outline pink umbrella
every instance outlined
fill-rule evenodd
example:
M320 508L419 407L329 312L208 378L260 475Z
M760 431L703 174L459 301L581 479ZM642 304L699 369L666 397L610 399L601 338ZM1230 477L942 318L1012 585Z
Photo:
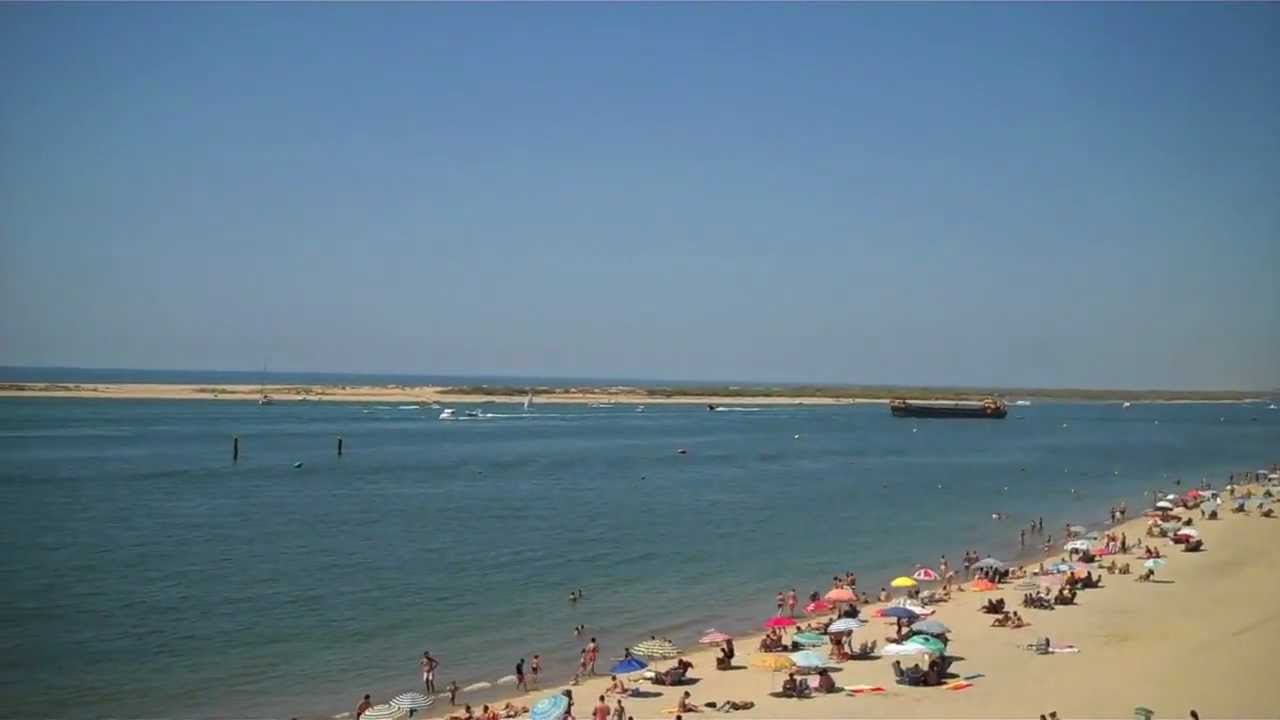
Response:
M781 616L773 616L764 622L764 627L768 629L780 628L792 626L796 624L792 618Z
M853 592L845 588L836 588L827 592L824 597L828 601L834 603L849 603L856 602L857 599Z
M716 644L733 639L730 635L713 629L709 629L706 634L699 641L700 644Z
M807 613L813 614L830 611L833 607L832 604L823 600L819 600L810 603L804 607Z
M918 581L931 582L940 580L940 576L930 568L924 567L916 571L912 576L912 578Z

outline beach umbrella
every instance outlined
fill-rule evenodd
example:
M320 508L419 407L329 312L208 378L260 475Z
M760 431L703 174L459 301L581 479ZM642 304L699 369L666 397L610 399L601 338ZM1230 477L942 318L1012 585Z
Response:
M620 675L638 672L648 667L647 663L635 657L624 657L613 665L610 670L610 674Z
M974 569L985 569L989 568L996 569L1003 569L1004 563L991 557L987 557L977 562L971 567Z
M806 613L815 614L830 611L834 606L833 604L824 600L819 600L810 603L804 607Z
M917 570L912 576L913 579L922 582L934 582L939 580L940 578L936 572L929 568L925 567Z
M787 655L765 653L754 656L751 664L755 667L769 670L775 672L786 670L796 665Z
M416 710L428 707L433 703L435 698L427 696L419 692L413 691L409 691L396 696L388 704L408 710Z
M827 592L824 597L828 601L834 603L849 603L856 602L857 598L852 591L845 588L836 588Z
M941 641L934 637L927 635L917 635L908 639L905 644L917 645L925 648L928 653L935 655L941 655L945 653L946 647Z
M1086 540L1074 540L1064 544L1064 550L1069 551L1073 550L1086 551L1090 550L1090 543Z
M653 639L652 638L636 645L631 648L633 654L638 656L652 658L667 659L676 657L679 653L679 649L670 641L665 639Z
M709 629L705 635L698 640L699 644L718 644L732 639L732 637L726 633L721 632L714 629Z
M1171 502L1164 500L1162 500L1155 503L1155 508L1160 509L1168 510L1172 510L1175 508Z
M796 666L804 668L818 668L826 665L827 661L811 650L805 650L793 653L788 657Z
M1175 494L1171 493L1166 495L1164 499L1168 501L1176 501L1179 497Z
M903 619L911 621L917 620L919 616L916 612L904 607L888 607L880 611L881 617L889 617Z
M763 625L767 629L783 628L793 626L796 624L794 619L782 616L773 616L766 620Z
M563 717L569 706L569 700L565 695L558 693L543 698L532 705L529 714L530 720L559 720Z
M1162 558L1152 558L1144 562L1144 567L1151 570L1157 569L1165 565L1166 561Z
M903 576L899 576L891 581L890 586L894 588L910 588L915 587L919 584L911 578Z
M928 652L928 649L921 645L907 642L902 644L890 643L883 646L880 651L880 654L886 656L900 656L920 654Z
M797 634L793 637L793 641L805 647L816 647L824 645L828 643L827 638L817 633L811 632L802 632Z
M944 635L950 632L949 628L939 621L935 620L922 620L911 625L910 629L915 632L927 635Z
M395 720L406 714L406 709L387 703L372 706L361 715L362 720L365 718L372 720Z
M831 623L826 631L831 634L856 631L865 625L862 621L852 618L841 618Z

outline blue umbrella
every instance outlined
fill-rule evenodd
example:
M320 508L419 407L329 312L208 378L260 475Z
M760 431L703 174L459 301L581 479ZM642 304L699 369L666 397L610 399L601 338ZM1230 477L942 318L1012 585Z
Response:
M917 613L907 608L896 606L886 608L880 612L882 616L887 617L899 618L913 621L919 617Z
M612 674L628 674L640 671L648 667L647 663L635 657L625 657L613 665L609 672Z
M530 709L529 720L561 720L569 705L569 699L562 694L555 694L543 698L535 703Z

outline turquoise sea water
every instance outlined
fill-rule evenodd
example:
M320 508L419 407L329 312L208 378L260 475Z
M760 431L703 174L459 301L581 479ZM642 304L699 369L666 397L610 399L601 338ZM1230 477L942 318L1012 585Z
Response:
M654 633L687 643L705 628L750 630L772 611L774 592L795 586L802 596L849 568L871 592L903 570L972 548L1006 557L1016 552L1018 527L1040 515L1053 530L1067 521L1096 525L1119 499L1138 508L1144 491L1280 460L1280 413L1257 405L1034 404L999 422L893 419L883 406L784 406L713 414L700 407L597 408L539 405L529 418L516 406L484 405L495 417L449 423L435 420L439 411L341 403L283 402L271 407L235 402L0 399L0 499L6 510L0 534L0 691L11 715L46 715L68 705L102 716L334 714L366 691L383 696L417 685L416 659L428 648L442 660L441 678L465 684L509 674L516 659L542 653L551 678L564 678L582 643L571 631L579 623L601 640L605 658ZM241 436L241 459L231 463L231 435ZM565 596L579 586L587 598L575 606ZM334 437L344 435L346 456L335 457ZM993 522L993 510L1013 515Z

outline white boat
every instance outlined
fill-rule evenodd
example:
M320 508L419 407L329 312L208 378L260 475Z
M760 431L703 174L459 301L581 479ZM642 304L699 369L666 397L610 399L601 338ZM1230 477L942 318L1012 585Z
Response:
M455 409L451 408L445 408L440 414L438 418L440 420L453 420L457 419Z
M473 418L477 418L481 417L481 411L477 409L473 409L464 411L464 417Z
M525 413L529 413L531 409L533 398L532 392L529 392L525 400L523 405L523 409Z
M270 395L263 393L258 402L259 405L272 405L274 402Z
M1013 403L1016 406L1030 406L1032 403L1028 400L1018 400Z
M1277 405L1274 403L1272 403L1268 405L1267 409L1271 410L1275 410L1278 409Z
M645 406L641 405L637 407L636 406L635 412L640 413L646 412L645 411Z
M1122 408L1126 409L1131 407L1132 403L1127 401L1123 403Z

